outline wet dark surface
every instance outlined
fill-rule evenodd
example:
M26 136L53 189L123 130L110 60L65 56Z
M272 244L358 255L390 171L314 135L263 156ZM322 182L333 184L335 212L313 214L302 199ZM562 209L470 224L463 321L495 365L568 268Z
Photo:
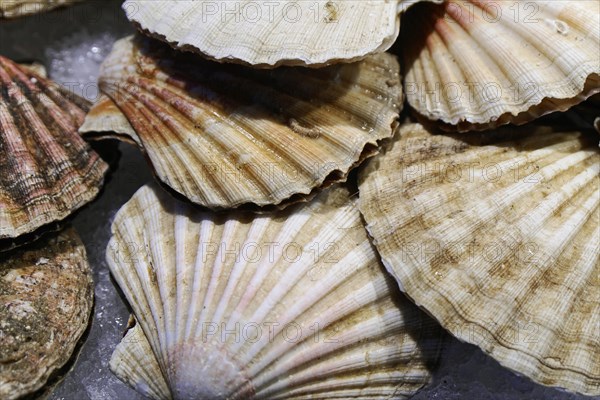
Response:
M73 368L51 394L50 399L102 400L141 399L136 393L116 378L109 370L108 363L111 353L121 338L126 325L129 313L110 276L105 259L105 249L109 239L111 221L117 211L139 187L153 179L147 164L137 149L129 145L119 144L121 155L117 169L112 172L98 199L76 215L72 221L86 245L91 266L94 270L96 303L91 328ZM133 31L120 9L120 1L89 1L83 4L41 15L0 23L0 53L19 61L38 61L45 65L52 78L93 101L97 95L96 82L99 64L109 51L113 41ZM440 365L431 384L416 395L415 399L474 399L540 399L573 400L590 398L540 386L505 369L474 346L450 338L443 349Z

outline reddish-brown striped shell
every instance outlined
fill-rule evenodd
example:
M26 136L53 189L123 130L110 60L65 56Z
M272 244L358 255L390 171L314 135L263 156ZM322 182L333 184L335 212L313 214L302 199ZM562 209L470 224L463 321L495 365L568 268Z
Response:
M50 81L0 55L0 239L13 238L33 231L49 223L61 220L94 198L99 191L108 167L78 134L78 128L84 119L89 106L87 101L78 97Z
M214 209L260 206L279 207L314 196L318 189L346 179L349 170L378 151L378 141L392 136L402 105L399 65L395 57L387 53L369 56L361 62L336 65L318 70L295 67L284 67L274 70L257 70L237 65L223 65L174 50L162 43L139 36L119 40L101 67L99 82L101 89L115 104L97 103L80 132L92 130L113 130L120 135L128 135L143 149L161 181L193 202Z

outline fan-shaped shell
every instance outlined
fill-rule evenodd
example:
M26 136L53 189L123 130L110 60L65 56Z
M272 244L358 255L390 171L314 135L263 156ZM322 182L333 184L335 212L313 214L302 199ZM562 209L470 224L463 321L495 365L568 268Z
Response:
M386 152L369 164L360 175L360 207L386 267L399 282L402 290L458 338L478 345L503 365L545 385L558 386L586 394L600 394L600 348L597 343L600 323L600 208L600 153L595 132L555 132L548 128L533 127L487 133L450 136L432 135L419 125L401 127L400 136Z
M553 111L564 111L600 90L600 3L593 1L540 1L518 2L500 0L495 2L477 1L446 1L444 5L420 4L412 8L405 16L402 37L405 65L405 89L409 103L418 113L432 120L439 120L446 124L443 129L457 129L461 131L486 129L509 123L521 124Z
M58 7L65 6L82 0L4 0L0 2L0 18L12 18L39 13L51 10Z
M0 239L13 238L33 231L49 223L61 220L91 200L98 194L108 167L80 136L77 131L84 119L89 103L28 69L0 56L0 148L2 156L0 160Z
M258 206L286 204L314 194L315 189L346 179L349 170L367 157L376 153L378 140L391 136L402 104L402 98L398 63L394 56L383 54L372 56L359 63L336 66L318 70L295 68L260 71L240 66L219 64L201 59L194 55L177 53L164 44L141 37L130 37L117 42L101 69L100 86L126 117L135 134L120 121L117 127L123 134L129 134L142 146L161 181L194 202L212 208L231 208L250 203ZM104 111L94 108L85 126L97 129L99 123L89 120L101 118L107 113L108 128L114 128L114 107L108 106Z
M340 61L348 62L360 60L367 55L385 51L392 45L398 36L399 26L398 13L416 1L344 0L338 1L318 0L310 2L301 1L259 2L230 1L226 2L178 0L180 1L140 1L131 0L122 4L128 18L144 33L171 44L175 48L196 52L216 61L240 63L269 68L282 65L297 65L322 66Z
M319 196L312 203L274 214L255 215L239 213L219 214L203 213L173 199L159 189L143 186L118 213L114 221L107 256L110 269L131 305L149 344L122 342L111 364L111 368L146 393L164 393L166 389L148 389L147 377L159 368L174 399L393 398L404 398L423 386L430 377L429 367L437 355L441 337L437 325L406 299L398 295L396 284L384 272L367 237L354 201L349 200L347 191L338 187ZM156 365L148 363L148 347L156 357ZM151 381L160 384L159 376Z
M70 228L61 233L55 233L31 245L22 247L10 253L4 253L0 265L0 395L2 399L16 399L40 389L52 374L64 366L71 356L81 336L86 330L93 303L93 282L84 247L75 230Z

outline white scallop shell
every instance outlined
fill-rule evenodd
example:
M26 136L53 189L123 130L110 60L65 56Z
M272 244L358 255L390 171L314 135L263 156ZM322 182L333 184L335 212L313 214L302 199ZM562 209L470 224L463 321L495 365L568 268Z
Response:
M116 215L107 254L110 269L131 305L149 345L122 341L110 367L125 380L149 394L165 393L164 388L148 390L148 376L162 372L153 382L164 378L174 399L254 398L258 399L305 398L403 398L412 394L429 380L431 364L437 356L441 338L437 325L406 299L399 296L395 282L385 274L368 239L354 201L349 200L348 191L338 187L321 195L311 203L282 212L257 216L237 212L221 215L200 212L171 198L159 189L144 186ZM157 360L154 366L147 361L149 348Z
M443 121L445 129L457 129L461 131L486 129L509 123L520 124L554 111L564 111L600 90L600 1L537 1L519 2L504 0L491 2L451 0L442 5L420 4L410 9L405 15L401 44L404 53L405 69L405 90L410 105L419 113L429 119Z
M486 133L448 136L433 135L418 124L401 127L400 136L386 152L368 164L360 176L360 207L385 265L400 283L401 289L459 339L474 343L505 366L545 385L562 387L590 395L600 395L600 348L598 344L600 316L600 153L595 132L558 132L542 127L525 127Z
M260 2L232 1L219 2L202 0L135 1L129 0L122 5L130 21L146 34L169 43L177 49L197 52L208 58L223 62L232 62L270 68L282 65L297 65L322 66L341 61L348 62L360 60L367 55L385 51L392 45L398 36L399 26L398 14L417 0L361 0L334 0Z
M172 399L168 385L163 376L149 343L140 326L131 315L131 318L133 326L129 327L123 339L115 349L111 357L109 364L111 371L121 379L140 393L147 397L154 399Z

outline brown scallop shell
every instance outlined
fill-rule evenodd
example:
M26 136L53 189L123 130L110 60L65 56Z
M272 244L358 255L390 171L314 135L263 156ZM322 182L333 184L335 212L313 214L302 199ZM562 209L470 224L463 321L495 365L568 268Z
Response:
M53 234L32 244L4 254L0 266L0 398L7 400L19 398L42 388L52 374L64 366L70 358L87 327L93 303L93 282L84 247L74 228L69 228L62 232Z
M487 129L510 123L521 124L555 111L564 111L600 91L600 1L531 1L525 2L503 1L459 1L451 0L441 5L422 3L408 10L404 17L401 40L405 64L405 91L410 105L421 115L431 120L443 122L443 129L463 131Z
M101 67L100 88L115 104L101 102L94 107L81 130L113 130L129 136L142 147L161 181L193 202L214 209L233 208L243 205L282 206L314 195L317 189L345 179L350 169L377 152L379 140L390 137L395 129L402 101L398 62L394 56L387 54L373 55L355 64L342 64L317 70L297 67L284 67L274 70L257 70L237 65L218 64L191 54L180 53L157 41L138 36L119 40ZM128 122L114 113L118 107Z
M26 68L22 67L10 60L0 56L0 149L2 153L0 160L0 239L12 238L32 232L45 225L61 220L91 200L98 194L108 167L80 136L78 130L89 106L88 102Z

